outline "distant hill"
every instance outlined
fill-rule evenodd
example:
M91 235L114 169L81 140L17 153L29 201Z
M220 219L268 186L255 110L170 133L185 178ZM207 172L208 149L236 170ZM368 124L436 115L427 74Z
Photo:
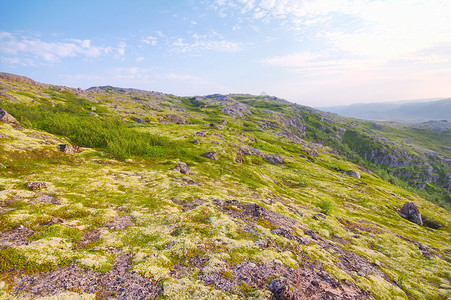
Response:
M448 99L416 101L405 101L385 103L362 103L343 106L335 106L318 108L321 110L338 114L342 116L351 117L361 119L380 121L416 122L423 122L433 120L446 120L451 121L451 98Z

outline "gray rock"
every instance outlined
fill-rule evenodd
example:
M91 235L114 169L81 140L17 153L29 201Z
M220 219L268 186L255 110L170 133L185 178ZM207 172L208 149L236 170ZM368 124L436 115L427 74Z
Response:
M205 137L206 133L206 131L202 130L202 131L195 133L194 136L203 137Z
M277 154L267 154L262 157L268 162L271 164L275 165L284 164L284 159L285 157L281 155Z
M13 117L4 110L0 108L0 121L6 123L14 125L19 125L19 122Z
M199 140L195 140L194 139L193 144L198 145L200 144L200 141Z
M202 155L205 157L213 160L217 160L217 157L216 152L212 151L211 152L207 152Z
M172 170L179 171L180 173L185 174L191 174L191 168L186 165L186 163L182 162L175 166L176 167L169 169Z
M400 211L398 211L398 214L402 217L412 222L422 226L423 224L422 217L416 205L412 202L406 202Z
M361 178L361 176L359 172L352 170L350 170L346 172L347 175L356 177L357 178Z

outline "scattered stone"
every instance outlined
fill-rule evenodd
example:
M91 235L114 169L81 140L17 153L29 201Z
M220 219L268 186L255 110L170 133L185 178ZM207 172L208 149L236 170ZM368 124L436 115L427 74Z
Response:
M98 114L94 112L93 113L92 111L88 113L89 116L94 117L98 117Z
M29 229L22 225L18 225L11 230L4 232L3 231L0 235L0 250L6 249L6 248L29 244L27 243L31 242L27 240L30 236L34 234L33 230Z
M201 131L200 131L194 134L194 136L201 137L205 137L206 133L206 132L207 131L203 130Z
M28 189L33 191L43 189L48 188L49 184L46 182L29 182L27 185L27 187Z
M74 249L77 250L81 249L85 247L89 244L97 241L100 239L101 233L98 229L93 229L95 230L85 231L83 232L82 236L78 242Z
M125 215L116 217L106 225L112 230L125 230L127 227L135 225L130 215L128 214Z
M207 152L203 154L203 156L209 159L213 160L217 160L217 157L216 152L212 151L211 152Z
M241 145L240 150L244 153L242 154L249 155L253 155L263 156L263 153L259 150L255 148L252 147L242 146Z
M357 178L361 178L361 176L359 172L352 170L350 170L346 172L347 175L356 177Z
M77 145L64 144L60 144L58 147L60 150L61 151L65 153L70 154L78 153L80 151L80 147L76 146Z
M126 300L141 299L153 299L157 298L163 293L163 289L157 282L130 270L130 266L131 254L123 254L115 258L115 262L110 271L106 272L96 272L91 269L81 268L74 264L68 267L53 269L47 272L43 272L32 274L27 274L14 277L13 290L14 295L21 295L21 298L35 298L53 296L52 299L59 299L58 294L69 291L76 291L80 293L96 294L96 298L101 299L122 299Z
M19 125L19 123L14 117L9 114L4 110L0 108L0 121L2 121L2 122L14 125Z
M93 106L89 109L92 111L96 111L96 107L94 106Z
M169 169L172 170L179 171L180 173L185 174L191 174L191 168L186 165L186 163L182 162L175 166L176 167Z
M281 155L277 154L267 154L262 157L268 162L271 164L275 165L284 164L284 159L285 157Z
M400 216L412 222L422 226L423 224L422 218L418 208L417 207L413 202L406 202L398 213Z
M28 203L33 205L39 203L59 204L61 204L56 198L50 195L42 195L29 201Z
M167 118L171 120L173 123L180 124L186 124L187 120L185 118L178 115L167 115Z
M198 145L200 144L200 141L199 140L195 140L194 139L193 144Z

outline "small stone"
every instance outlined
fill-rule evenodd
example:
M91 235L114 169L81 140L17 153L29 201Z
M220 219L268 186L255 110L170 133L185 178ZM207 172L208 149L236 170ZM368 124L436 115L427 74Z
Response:
M238 163L244 163L244 161L243 152L239 149L236 153L236 155L235 162Z
M76 146L77 145L64 144L60 144L58 147L62 152L70 154L78 153L80 151L80 147Z
M96 111L96 107L94 106L93 106L89 109L92 111Z
M179 171L180 173L185 174L191 174L191 168L186 165L186 163L182 162L181 162L173 168L169 169L172 170Z
M212 151L211 152L207 152L203 154L203 156L209 159L213 160L217 160L217 157L216 152Z
M48 183L46 182L30 182L27 184L27 188L33 191L47 188L48 187Z
M199 140L195 140L194 139L193 144L198 145L200 144L200 141Z

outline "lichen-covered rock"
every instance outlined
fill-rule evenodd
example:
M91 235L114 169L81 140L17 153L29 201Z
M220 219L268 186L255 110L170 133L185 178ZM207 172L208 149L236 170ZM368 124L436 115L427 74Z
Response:
M19 125L19 122L13 117L4 110L0 108L0 121L6 123L14 125Z
M262 157L268 162L271 164L275 165L284 164L284 159L285 157L281 155L277 154L267 154Z
M70 154L78 153L80 151L80 147L76 146L77 145L64 144L60 144L58 147L62 152Z
M28 189L33 191L47 188L50 185L46 182L33 182L35 181L27 183L27 187Z
M203 156L209 159L216 160L217 160L217 157L216 152L212 151L208 152L207 152L203 154Z
M398 211L398 214L402 217L412 222L422 226L423 224L421 213L419 211L418 207L412 202L406 202L400 211Z
M361 176L359 172L352 170L350 170L346 172L347 175L356 177L357 178L361 178Z
M186 163L182 162L175 166L176 167L169 169L172 170L179 171L180 173L185 174L191 174L191 168L186 165Z

